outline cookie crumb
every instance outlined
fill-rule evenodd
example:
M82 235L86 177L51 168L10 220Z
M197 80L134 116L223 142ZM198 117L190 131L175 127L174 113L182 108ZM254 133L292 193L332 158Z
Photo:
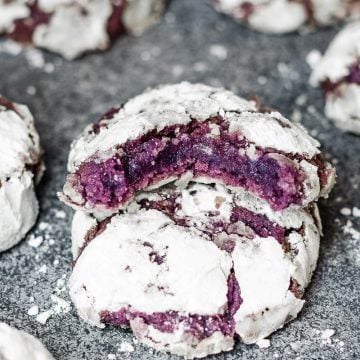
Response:
M45 325L49 318L53 315L54 315L54 311L51 309L46 311L45 311L37 315L36 319L40 324Z
M43 237L41 236L34 237L33 234L28 242L28 244L32 247L37 248L41 245L43 241Z
M312 69L319 64L319 63L322 58L321 52L319 50L315 49L314 49L310 51L306 58L306 61L310 67Z
M209 53L213 56L220 60L226 60L228 56L228 52L226 48L222 45L218 44L214 44L209 47Z
M360 240L360 231L356 230L353 226L353 224L349 219L346 224L343 228L344 233L346 234L350 234L354 240Z
M35 305L36 306L31 307L28 311L29 312L27 312L29 316L35 316L39 314L39 307Z
M340 211L341 214L345 216L350 216L352 212L350 208L342 208Z
M45 274L47 271L47 265L45 264L43 265L39 268L38 272L43 273Z
M134 348L129 342L125 341L123 342L122 342L119 348L119 352L133 352L134 350Z
M262 339L258 341L256 342L258 343L256 343L259 348L267 348L271 346L271 343L269 339Z
M360 217L360 208L354 207L353 208L352 213L354 217Z
M322 342L325 344L331 344L332 342L331 337L335 334L335 330L333 329L327 329L323 331L321 335Z

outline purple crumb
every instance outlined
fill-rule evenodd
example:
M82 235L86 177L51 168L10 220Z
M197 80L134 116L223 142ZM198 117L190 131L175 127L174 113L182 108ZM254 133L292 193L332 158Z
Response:
M260 197L268 201L274 210L281 210L292 204L301 204L303 174L290 164L284 164L259 150L259 157L253 161L246 155L240 155L239 150L246 149L247 143L239 134L229 133L222 119L218 117L205 122L194 121L187 125L166 128L159 133L151 132L136 140L127 142L112 158L104 161L93 159L83 164L75 174L77 181L76 187L86 201L93 205L102 204L109 208L115 208L131 200L137 191L172 176L180 176L189 170L193 171L195 177L204 176L221 180L227 185L242 187L255 193ZM210 135L209 123L218 123L221 128L221 135L216 137Z

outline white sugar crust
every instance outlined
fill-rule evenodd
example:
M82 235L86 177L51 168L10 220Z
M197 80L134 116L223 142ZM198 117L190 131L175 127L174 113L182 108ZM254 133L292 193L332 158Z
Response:
M314 68L310 80L311 84L315 86L320 84L327 80L336 83L344 79L350 72L350 66L359 62L360 56L360 20L349 25L339 32L329 46L323 57ZM335 122L336 126L344 130L360 134L360 84L350 83L344 81L333 91L326 92L326 97L325 114Z
M12 103L12 105L16 111L4 107L0 105L0 141L2 145L2 149L0 153L0 210L2 215L0 218L0 251L7 250L21 240L27 232L35 223L38 213L38 205L34 190L34 174L27 167L40 166L40 157L41 151L39 143L39 137L35 129L33 118L26 106Z
M122 109L111 119L101 121L102 126L98 134L90 133L91 127L87 127L82 134L72 145L72 149L69 158L69 171L74 171L82 162L87 160L96 154L100 157L108 157L115 152L114 146L123 144L127 141L136 139L140 136L152 130L160 131L167 126L188 124L194 119L205 121L211 117L220 115L230 124L230 131L240 131L250 141L259 146L267 146L280 151L303 155L310 158L319 153L319 143L315 140L301 127L288 121L278 113L265 114L258 112L254 103L237 96L231 92L221 88L216 88L201 84L192 84L183 82L175 85L167 85L147 91L125 103ZM280 122L288 126L284 128Z
M8 177L21 175L25 169L25 165L31 166L39 163L40 152L39 137L35 129L33 117L26 106L12 103L16 111L16 112L0 105L0 138L2 149L0 153L0 181Z
M206 315L222 313L226 307L227 281L232 266L230 257L213 243L205 240L194 231L174 225L168 217L155 210L141 210L134 214L126 214L112 218L105 231L88 244L77 261L70 280L70 295L81 316L94 324L101 326L99 314L102 310L115 311L130 305L133 311L139 311L147 313L172 311ZM159 264L151 260L153 251L165 257L164 264ZM144 242L152 245L147 247Z
M162 86L144 93L128 101L118 113L114 114L113 118L102 120L98 134L92 132L92 126L87 127L79 138L73 142L69 156L68 169L70 173L75 172L83 162L95 159L103 160L111 157L117 152L118 147L130 140L133 140L152 130L160 131L167 126L188 124L193 118L203 122L214 116L221 115L228 124L230 132L239 132L250 142L256 146L272 148L276 151L304 157L303 161L290 160L285 156L278 154L277 157L283 157L284 161L292 163L295 168L300 168L306 174L304 183L303 206L314 200L320 196L320 185L316 167L307 161L319 154L319 143L309 135L301 125L293 124L277 112L265 113L258 112L254 103L239 97L231 92L221 88L214 88L206 85L183 82L179 84ZM101 205L93 206L87 203L72 185L68 181L60 198L76 209L92 213L99 217L107 216L114 211ZM325 196L330 190L334 175L329 177L329 184L324 184L321 195ZM174 179L165 179L164 183ZM158 183L152 187L159 187Z
M309 18L309 13L304 4L286 0L217 0L215 7L220 11L232 16L236 19L247 23L251 27L259 31L278 34L290 32L298 30L314 21L317 26L324 26L332 24L346 18L353 19L360 17L360 6L353 3L349 0L311 0L313 19ZM252 4L253 10L249 12L247 16L240 8L245 5L248 7Z
M1 185L0 190L0 209L1 213L0 220L0 252L7 250L19 242L34 225L38 214L38 204L34 189L33 174L27 171L26 171L19 177L13 177Z
M131 327L134 334L141 342L160 351L169 352L176 355L183 356L187 359L199 358L203 358L210 355L232 350L234 346L234 338L227 336L218 331L214 332L210 337L200 340L179 330L174 334L169 334L159 331L152 326L144 324L140 319L136 319L131 322Z
M132 310L149 313L174 309L183 313L214 314L223 310L226 304L226 279L232 266L238 281L243 302L235 315L236 331L245 343L254 343L281 327L301 310L304 301L295 297L289 289L290 279L296 280L302 292L308 284L317 262L320 235L318 227L319 219L315 219L305 210L286 210L282 212L273 212L269 206L245 192L241 196L220 185L213 186L193 183L181 190L179 216L186 216L192 219L190 228L175 226L168 217L156 210L140 210L136 202L131 204L124 215L115 215L106 230L88 244L76 262L69 284L71 297L82 318L100 327L99 312L103 310L116 311L131 304ZM303 233L292 231L288 236L289 251L285 253L279 242L272 237L262 238L257 235L251 239L241 236L231 236L236 245L232 255L208 245L215 245L197 230L208 221L207 212L217 210L220 214L214 219L228 222L233 204L267 216L271 221L290 229L303 227ZM160 350L190 357L202 357L212 353L229 350L233 347L233 339L217 332L212 337L202 341L184 333L180 327L174 334L163 333L135 318L130 324L135 336L141 341ZM173 267L172 257L166 256L160 266L149 261L148 252L153 250L140 244L149 241L160 255L173 251L182 262ZM92 220L88 222L88 214L74 217L73 228L85 229L93 226ZM167 296L152 286L148 289L147 283L158 285L161 278L171 282L161 282L161 288L176 295L170 301L158 298ZM209 262L217 268L210 273L201 262L212 257L215 252L218 260ZM156 192L139 195L137 202L145 199L156 200L160 195ZM125 244L130 237L138 240L135 251ZM200 278L202 283L211 281L211 289L203 289L197 282ZM164 268L174 272L174 277L166 277L161 274ZM217 277L217 282L207 277L221 270L222 276ZM193 277L192 283L199 292L189 290L188 279ZM188 299L185 308L181 293ZM165 243L163 233L168 227L172 230L165 235ZM173 291L176 286L183 286L182 290ZM133 272L126 272L128 264ZM170 248L164 252L164 243ZM135 298L130 302L130 293ZM215 294L223 294L218 298ZM218 251L223 252L223 258Z
M0 359L9 360L18 360L22 359L31 360L55 360L49 352L40 341L31 335L25 332L11 327L4 323L0 323Z
M48 24L42 24L37 27L33 35L33 42L35 46L42 47L58 53L70 60L76 58L86 51L99 50L103 50L107 48L109 44L109 37L107 31L107 21L112 12L112 5L109 0L103 1L87 1L82 1L84 7L80 7L76 3L68 4L58 1L54 3L52 7L54 12ZM82 15L85 8L86 10L86 15Z
M32 37L32 41L34 45L60 54L67 59L72 60L86 52L105 49L109 46L110 40L107 27L109 18L113 13L113 0L38 0L39 9L52 15L48 23L37 26ZM127 31L136 35L140 35L158 21L164 9L165 4L164 0L127 0L121 19ZM8 4L0 0L0 32L11 31L15 20L25 18L31 14L26 4L27 0L16 0Z

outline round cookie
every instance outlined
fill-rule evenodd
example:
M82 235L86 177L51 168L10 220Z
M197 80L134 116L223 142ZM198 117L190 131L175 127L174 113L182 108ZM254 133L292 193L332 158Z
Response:
M33 117L26 106L13 103L0 96L0 140L2 148L0 154L0 211L2 215L0 217L0 252L10 248L20 241L34 224L38 214L38 204L34 189L34 182L39 180L43 170L43 166L40 159L41 151L39 143L39 137L34 126Z
M88 322L99 327L110 325L121 327L130 327L139 341L157 349L192 358L205 356L232 349L237 335L246 343L254 343L264 338L297 316L304 303L302 296L316 265L321 227L316 205L312 205L306 209L288 209L275 213L268 204L246 192L233 192L218 184L185 183L180 189L172 184L153 192L141 194L122 212L102 221L82 212L76 212L73 222L73 232L74 269L69 281L70 295L81 317Z
M11 0L0 0L0 11L2 15L0 21L0 31L5 33L14 40L25 43L32 43L36 46L58 53L70 60L78 57L85 52L108 49L111 39L116 37L125 31L139 36L152 25L158 21L164 9L165 4L164 0L50 0Z
M324 26L333 24L343 19L350 18L352 19L360 17L360 4L352 0L253 0L214 0L214 5L217 10L231 16L237 20L247 24L251 27L259 31L270 33L285 33L294 31L306 26Z
M321 85L324 91L326 99L325 112L327 116L334 121L339 128L355 133L360 134L360 20L349 25L339 32L328 48L325 54L322 58L314 67L310 81L313 86Z
M43 346L41 342L32 336L28 334L23 331L13 328L4 323L0 323L0 358L7 360L18 360L22 359L31 360L54 360L54 359L47 349Z
M161 87L144 93L130 100L122 106L112 109L97 123L86 128L81 136L74 142L69 156L68 175L61 199L74 208L103 217L118 211L142 191L158 187L177 179L185 178L203 182L220 182L235 189L244 189L267 201L275 211L294 206L305 206L320 196L326 196L334 181L334 171L321 155L318 142L311 137L302 126L292 123L276 112L261 112L254 102L243 99L226 90L199 84L180 83Z

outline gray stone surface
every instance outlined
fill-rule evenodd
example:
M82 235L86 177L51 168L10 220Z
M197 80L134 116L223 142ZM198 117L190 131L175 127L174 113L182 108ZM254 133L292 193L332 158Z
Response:
M154 352L134 342L130 332L109 328L102 330L91 327L78 318L73 308L69 312L55 314L43 325L26 312L36 304L41 312L53 308L52 293L69 302L66 288L62 284L67 281L71 266L70 241L70 227L72 212L57 200L55 193L61 189L66 172L66 160L71 140L89 123L110 107L140 92L149 86L186 80L224 86L244 96L258 94L264 102L291 117L294 110L296 119L301 114L303 124L321 141L327 158L337 164L338 182L330 198L321 202L324 231L318 268L305 297L307 302L299 318L271 336L271 347L264 349L239 343L234 351L211 358L223 359L360 359L359 307L360 241L360 217L343 216L339 211L345 207L360 206L360 138L337 130L323 115L323 100L320 90L310 88L308 81L310 70L305 61L307 54L313 49L324 50L337 29L324 29L306 36L292 34L280 37L255 33L214 12L205 0L172 1L163 23L141 38L125 37L116 42L109 53L93 54L74 62L67 62L52 54L26 50L16 55L8 53L17 50L0 40L0 93L14 100L28 104L34 114L45 152L47 171L38 191L41 207L41 214L37 225L25 240L10 251L0 255L0 320L26 330L39 337L58 360L83 359L107 359L108 353L115 353L124 340L132 343L136 351L129 353L118 352L118 359L160 359L177 358ZM332 344L322 344L321 332L327 328L336 330ZM29 240L35 236L45 238L38 248L30 247ZM350 220L353 225L353 234L345 234L343 227ZM38 271L44 264L48 267L46 274ZM304 95L308 98L304 104L298 97ZM47 65L43 66L39 54L43 56ZM225 51L212 45L221 45Z

